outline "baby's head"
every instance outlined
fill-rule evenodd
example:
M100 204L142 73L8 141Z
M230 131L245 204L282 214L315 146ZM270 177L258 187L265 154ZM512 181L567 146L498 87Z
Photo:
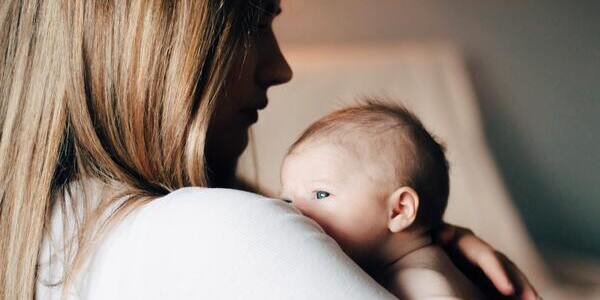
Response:
M440 223L447 204L449 189L448 165L444 153L444 149L427 131L414 115L401 106L370 101L365 104L351 107L331 113L311 125L290 148L282 166L281 175L282 186L281 197L292 200L297 208L320 224L327 233L334 237L346 252L356 260L364 262L379 254L382 244L386 243L394 236L423 234Z

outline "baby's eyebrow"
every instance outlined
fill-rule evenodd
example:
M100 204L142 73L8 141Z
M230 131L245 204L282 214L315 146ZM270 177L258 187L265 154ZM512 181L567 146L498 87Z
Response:
M321 184L330 185L334 182L332 180L325 178L319 178L315 179L312 179L308 181L312 184Z
M346 175L338 168L337 163L331 162L323 163L321 168L311 174L311 178L307 178L309 183L320 183L331 184L336 183L343 179Z

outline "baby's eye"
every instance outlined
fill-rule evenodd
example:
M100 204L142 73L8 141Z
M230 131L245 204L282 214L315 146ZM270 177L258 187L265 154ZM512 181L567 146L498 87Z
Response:
M320 200L326 198L330 196L330 193L329 193L325 191L316 191L316 199Z

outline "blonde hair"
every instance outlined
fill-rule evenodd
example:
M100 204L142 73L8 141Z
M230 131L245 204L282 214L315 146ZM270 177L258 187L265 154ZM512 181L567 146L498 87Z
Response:
M33 298L35 294L36 266L42 239L47 228L51 209L58 205L65 206L63 195L68 192L68 184L83 178L95 178L109 185L117 182L121 189L119 194L105 199L95 212L85 220L77 242L85 246L87 227L117 197L127 196L106 224L110 224L141 204L183 186L207 186L204 150L207 129L229 68L252 34L252 30L261 18L256 1L194 0L164 1L156 0L106 1L48 1L4 0L0 5L0 299ZM84 246L73 264L81 260Z

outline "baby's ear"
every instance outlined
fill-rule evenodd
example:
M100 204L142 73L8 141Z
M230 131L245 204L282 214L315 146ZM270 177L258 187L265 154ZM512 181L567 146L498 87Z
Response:
M407 228L414 223L417 215L419 204L419 197L415 190L407 186L396 189L388 198L388 229L393 233L399 232Z

